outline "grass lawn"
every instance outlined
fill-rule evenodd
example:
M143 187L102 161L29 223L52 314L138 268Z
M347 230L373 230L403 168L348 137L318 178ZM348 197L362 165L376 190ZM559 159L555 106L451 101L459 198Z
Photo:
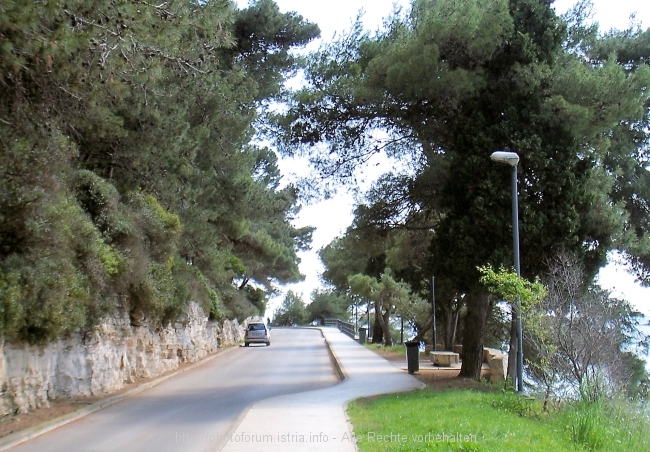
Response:
M580 451L593 450L616 451L650 451L650 434L647 419L640 420L623 412L616 414L613 408L608 406L573 408L544 414L538 401L524 399L513 394L498 392L483 392L472 390L424 390L414 392L359 400L350 404L348 410L360 451L504 451Z

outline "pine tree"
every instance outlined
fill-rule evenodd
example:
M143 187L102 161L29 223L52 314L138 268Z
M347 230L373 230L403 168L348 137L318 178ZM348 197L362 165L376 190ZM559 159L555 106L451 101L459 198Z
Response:
M590 279L605 262L607 251L617 248L626 251L642 269L646 249L647 193L643 183L629 185L628 178L642 172L646 142L645 134L648 70L637 56L624 63L595 52L601 46L580 46L576 27L567 35L567 23L557 16L547 0L486 1L416 0L409 14L395 17L377 36L364 35L359 24L345 37L310 58L307 70L308 87L296 93L292 109L278 120L286 153L308 155L322 174L350 180L356 166L381 149L399 159L407 157L416 164L414 172L391 187L410 196L410 203L432 219L431 260L427 267L446 288L447 297L463 295L468 307L464 323L462 376L479 378L484 333L490 307L488 295L479 283L479 265L512 265L512 254L508 168L493 164L488 157L494 150L507 149L519 152L519 191L522 274L531 279L545 270L545 262L562 251L578 255ZM382 214L381 202L374 202L375 221L404 218L399 210ZM628 56L643 49L644 37L633 38L636 47L624 46ZM377 142L374 131L382 128L390 137ZM604 39L602 49L621 46ZM317 143L328 143L327 151L319 153ZM390 200L390 183L382 191Z

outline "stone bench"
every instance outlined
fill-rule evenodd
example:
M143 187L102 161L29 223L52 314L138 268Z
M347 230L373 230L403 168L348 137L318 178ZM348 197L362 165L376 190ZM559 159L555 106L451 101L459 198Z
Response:
M508 361L508 355L496 349L484 348L484 362L487 362L490 368L490 383L500 383L506 381Z
M459 354L454 352L446 351L431 351L430 354L431 360L433 363L435 365L443 367L451 367L452 364L459 364Z

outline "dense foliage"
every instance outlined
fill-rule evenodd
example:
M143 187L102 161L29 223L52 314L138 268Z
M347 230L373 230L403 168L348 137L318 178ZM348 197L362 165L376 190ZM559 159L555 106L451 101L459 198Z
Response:
M547 263L561 252L576 256L590 280L605 262L608 250L621 249L646 281L650 249L650 174L647 170L650 69L647 64L650 54L649 33L636 29L600 36L597 27L585 25L584 9L578 8L565 18L557 17L550 0L498 0L492 1L414 0L410 12L395 15L377 35L367 35L358 24L348 35L311 56L306 73L308 85L297 93L290 112L278 119L286 152L307 154L322 174L352 181L357 166L382 150L399 162L394 173L381 178L357 213L356 224L361 230L352 230L326 250L327 275L339 282L359 271L378 279L385 270L394 242L427 244L429 252L389 265L393 272L423 296L432 275L436 277L436 297L445 320L453 319L465 304L462 376L478 378L487 322L494 311L489 292L480 284L479 266L512 266L509 167L490 162L490 153L503 148L519 153L519 192L522 275L531 280L547 271ZM343 242L368 244L353 249L339 246ZM349 272L349 262L359 268Z
M35 341L51 339L94 324L98 318L117 309L128 310L135 322L147 317L165 321L180 316L186 303L195 299L213 316L243 317L264 309L266 294L275 283L299 281L296 252L309 244L311 229L294 229L289 221L296 210L296 192L291 186L280 189L276 155L268 149L250 145L255 123L267 102L280 94L281 81L294 70L296 63L289 50L318 36L319 28L292 13L282 14L272 0L257 0L239 11L230 0L145 2L140 0L48 1L14 0L0 3L0 333L5 337Z

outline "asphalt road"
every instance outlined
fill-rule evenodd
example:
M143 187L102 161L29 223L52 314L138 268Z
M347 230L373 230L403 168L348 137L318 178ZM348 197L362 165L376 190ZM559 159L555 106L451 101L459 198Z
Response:
M338 381L323 338L319 330L277 328L272 330L272 346L254 345L230 350L204 365L167 380L159 385L81 419L15 447L11 451L58 451L65 452L136 451L140 452L153 451L216 451L232 431L240 417L251 404L274 396L297 393L332 386Z

